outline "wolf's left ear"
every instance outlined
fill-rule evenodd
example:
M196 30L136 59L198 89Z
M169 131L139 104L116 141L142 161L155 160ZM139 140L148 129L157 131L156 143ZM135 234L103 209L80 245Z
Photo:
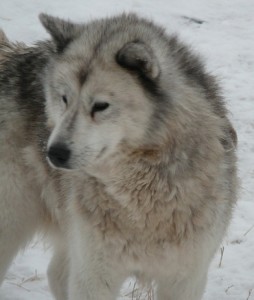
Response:
M46 14L42 13L39 16L40 21L47 31L52 37L56 45L57 49L57 50L60 54L70 42L81 34L83 27L82 25L72 23L68 21L63 20L59 18L50 16Z
M117 53L116 58L117 63L123 67L140 73L148 78L152 80L156 79L159 75L160 71L159 63L150 46L140 41L133 41L135 42L130 42L124 45Z

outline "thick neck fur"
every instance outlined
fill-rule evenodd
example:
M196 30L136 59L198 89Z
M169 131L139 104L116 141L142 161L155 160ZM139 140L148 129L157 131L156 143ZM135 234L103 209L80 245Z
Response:
M218 159L221 159L221 149L217 146L217 152L209 153L203 157L199 157L200 168L196 169L189 163L190 157L178 157L173 164L169 153L174 149L168 149L168 154L158 154L144 160L144 153L137 152L130 155L116 155L110 160L110 165L100 172L100 179L91 179L89 187L85 184L83 192L80 189L79 207L92 222L93 226L98 227L103 234L117 236L128 241L129 237L133 241L133 236L136 235L136 240L141 244L143 239L146 245L151 238L152 243L161 244L172 242L179 243L195 230L201 230L205 226L210 226L212 222L208 212L211 201L215 201L217 194L216 178L220 178L219 174L221 171L218 167ZM159 162L158 157L169 157Z

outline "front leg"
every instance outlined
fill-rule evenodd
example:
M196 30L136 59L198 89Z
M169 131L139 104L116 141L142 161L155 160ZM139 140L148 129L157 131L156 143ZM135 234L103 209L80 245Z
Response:
M122 284L125 279L124 273L120 264L114 261L115 257L106 254L106 250L102 247L93 247L93 243L91 241L85 243L84 248L80 243L78 249L75 249L76 251L70 253L70 261L69 294L69 300L115 300L119 293Z
M203 272L195 271L191 273L180 281L168 280L166 278L158 280L157 299L160 300L201 300L203 295L207 279L207 273L205 269Z
M56 241L54 247L54 253L48 268L48 280L50 288L56 300L66 300L68 299L67 286L69 275L69 263L68 258L67 249L62 241Z

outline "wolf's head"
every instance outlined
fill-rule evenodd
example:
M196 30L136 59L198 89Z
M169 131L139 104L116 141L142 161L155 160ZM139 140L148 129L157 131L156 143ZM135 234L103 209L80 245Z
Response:
M48 144L48 158L51 164L57 168L76 169L85 169L90 172L100 168L116 157L132 153L142 153L143 157L169 146L178 146L178 156L187 157L188 148L191 152L204 139L209 139L209 133L214 131L213 125L207 129L211 112L211 104L204 100L204 94L208 93L212 97L213 90L209 86L209 78L204 75L199 61L185 53L185 48L178 44L175 38L169 39L164 33L162 29L145 20L138 18L134 15L123 15L114 18L104 19L86 24L75 24L42 14L40 18L44 26L51 35L55 44L55 52L47 68L45 87L48 121L52 131ZM202 120L204 129L203 134L201 129ZM192 58L191 67L188 59ZM214 82L210 80L211 87Z
M158 104L157 101L165 101L157 84L160 76L160 67L158 59L150 41L144 35L144 31L135 16L123 16L118 18L94 22L87 25L78 25L45 15L41 15L40 19L53 38L56 46L56 52L47 70L47 77L45 85L49 123L53 130L48 143L48 158L55 167L71 169L82 168L99 164L125 149L131 151L143 148L149 149L156 146L156 139L151 140L151 127L157 126L154 118L159 118L156 114Z

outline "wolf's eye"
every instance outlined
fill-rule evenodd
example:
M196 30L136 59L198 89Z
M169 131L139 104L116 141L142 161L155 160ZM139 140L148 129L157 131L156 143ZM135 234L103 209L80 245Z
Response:
M92 108L91 113L92 118L93 118L96 112L100 112L105 110L109 107L109 103L105 102L98 102L94 103L94 104Z
M68 101L67 96L65 95L63 95L62 98L62 100L67 107Z

